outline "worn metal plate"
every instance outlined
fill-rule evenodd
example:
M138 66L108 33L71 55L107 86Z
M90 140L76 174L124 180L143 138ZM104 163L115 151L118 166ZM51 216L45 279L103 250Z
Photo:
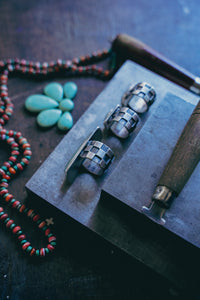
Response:
M176 143L182 131L194 108L194 106L186 102L182 106L183 100L174 95L167 94L162 102L152 114L141 131L133 142L113 173L103 187L103 191L141 213L143 205L148 206L150 205L152 195L160 177ZM178 197L174 201L170 209L166 210L165 217L166 222L164 228L178 235L194 245L200 248L200 221L199 217L200 213L200 200L199 195L200 175L200 163L192 175L190 179ZM127 174L126 180L123 180L122 174Z
M142 67L132 62L127 61L102 92L50 155L33 176L26 185L27 190L48 202L67 216L75 220L130 255L153 269L174 282L179 278L179 283L187 282L187 272L182 271L188 267L182 265L180 249L176 251L171 243L171 237L166 230L163 237L163 230L152 224L153 235L144 219L140 226L141 217L131 205L124 204L127 197L131 199L133 190L137 191L137 187L131 180L133 174L134 166L130 163L129 150L133 142L137 138L138 134L143 132L142 126L147 123L153 113L155 118L157 107L161 110L157 122L162 119L167 123L168 119L174 119L173 128L170 124L170 131L174 131L178 137L177 128L182 128L193 107L189 102L196 104L198 100L197 96ZM122 96L131 84L140 82L146 81L153 85L157 93L157 98L135 130L127 141L121 141L113 136L105 136L103 140L115 153L115 159L107 171L102 177L98 178L86 173L80 173L71 186L66 183L65 168L70 159L86 138L98 126L102 126L106 113L120 102ZM161 109L166 100L165 96L168 91L181 97L172 96L173 100L166 111ZM148 187L147 182L151 182L145 176L140 179L144 184L142 192ZM160 161L158 165L158 173L163 167L163 157L160 152ZM150 190L144 198L146 205L150 200ZM129 162L129 166L122 168L122 160ZM99 202L102 186L104 191L104 197ZM171 141L168 141L166 146L172 147ZM116 193L121 188L119 198ZM127 186L131 182L131 189ZM153 178L155 184L157 177ZM105 197L110 194L115 196ZM116 196L121 201L116 201ZM121 171L117 173L119 166ZM150 157L148 152L147 159Z

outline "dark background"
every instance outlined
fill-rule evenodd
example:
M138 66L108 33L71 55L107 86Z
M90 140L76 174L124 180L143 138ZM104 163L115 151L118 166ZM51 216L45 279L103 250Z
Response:
M27 197L24 185L62 138L64 134L58 131L55 127L47 131L40 130L35 123L35 117L24 110L24 103L26 96L36 92L42 93L43 87L50 81L36 81L23 78L10 78L9 83L9 93L15 105L14 114L5 128L21 131L32 145L33 157L29 166L11 185L10 191L14 194L16 199L27 203L38 211L44 219L53 217L54 221L53 230L58 238L58 247L54 254L44 259L31 259L24 255L10 234L0 224L0 299L153 299L177 299L185 296L175 286L132 259L90 233L79 225L61 215L51 207L35 199ZM59 58L70 59L101 49L110 47L110 41L119 33L123 32L131 35L141 40L164 55L195 74L200 74L200 5L198 0L171 0L166 1L156 0L128 0L102 1L88 0L78 1L60 0L54 1L0 0L0 60L16 57L34 61L48 62ZM87 78L72 78L78 84L78 93L76 97L73 115L75 122L104 88L107 83L97 79ZM23 226L25 233L38 247L43 238L25 219L9 210L11 218L16 218L16 222ZM2 148L0 152L2 163L7 157L6 151ZM69 78L55 78L62 83L66 82ZM190 300L193 296L193 290L189 288ZM193 299L198 299L197 291Z

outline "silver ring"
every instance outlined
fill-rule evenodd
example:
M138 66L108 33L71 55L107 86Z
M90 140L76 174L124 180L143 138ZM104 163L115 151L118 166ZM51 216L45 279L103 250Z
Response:
M129 136L136 126L139 120L139 118L138 114L128 107L122 107L118 104L115 109L109 112L104 121L104 125L107 130L109 130L115 135L120 138L125 139Z
M156 97L156 93L154 88L149 84L145 82L141 82L137 84L130 86L129 90L123 95L121 102L123 106L127 106L133 110L138 113L143 113L147 111L149 106L153 103Z
M89 172L95 175L100 176L101 176L108 167L113 160L114 158L114 154L112 150L105 144L99 141L91 140L89 140L85 148L81 151L80 156L83 160L82 162L82 166Z

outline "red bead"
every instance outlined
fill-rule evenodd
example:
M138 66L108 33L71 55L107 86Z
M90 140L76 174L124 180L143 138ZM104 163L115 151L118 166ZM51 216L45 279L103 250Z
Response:
M72 68L72 71L76 71L77 69L76 65L75 67L74 65Z
M20 202L16 200L17 201L13 202L12 206L13 208L17 207L20 203Z
M11 166L10 163L6 162L5 161L3 165L9 168Z
M0 212L3 212L3 208L1 206L0 208Z
M8 94L5 90L5 92L1 92L0 95L2 98L8 96Z
M9 170L10 173L12 174L16 174L16 170L14 168L10 167Z
M29 218L34 211L33 209L29 209L28 213L27 211L27 215Z
M27 242L23 244L22 247L23 250L26 250L27 247L30 246L30 242Z
M6 196L5 201L8 202L13 199L13 195L11 194L10 194Z
M1 75L0 78L0 80L7 80L8 78L9 77L5 75Z
M11 226L14 222L13 220L9 220L6 225L7 228Z
M56 237L54 236L52 236L48 238L49 243L53 241L56 241Z
M0 133L2 134L6 134L6 129L1 129Z
M29 164L29 160L25 158L22 158L22 160L25 164Z
M23 170L23 166L19 163L17 163L17 167L21 172Z
M110 75L110 71L108 70L107 69L104 73L104 77L105 75L106 77Z
M24 66L27 64L27 61L24 59L21 59L20 63L23 67Z
M16 226L16 228L15 226L12 232L15 234L22 229L21 228L20 226Z
M9 108L6 108L5 111L6 114L12 114L13 113L13 109Z
M30 253L30 256L33 256L35 254L36 250L37 249L33 248Z
M14 156L10 156L9 159L10 161L15 162L16 162L17 158ZM16 173L16 172L15 171L15 173Z
M84 62L85 61L85 57L83 56L81 56L80 59L81 62Z
M31 156L32 154L32 152L30 150L26 150L22 153L25 155Z
M19 211L20 212L22 213L24 211L25 207L24 203L20 208Z
M46 222L45 221L41 222L38 226L39 228L43 228L46 224Z
M16 148L17 147L18 149L19 145L17 143L13 143L11 146L12 148Z
M0 187L8 187L8 183L4 182L3 181L0 185Z
M34 223L35 222L39 219L39 215L35 215L33 218Z
M83 67L78 67L78 72L82 73L83 71Z
M18 239L19 241L23 241L22 240L26 239L26 236L23 234L19 236Z
M100 66L97 70L99 75L100 74L101 74L103 70Z
M0 196L4 195L5 194L9 192L7 191L9 190L5 189L1 191L0 192Z
M45 256L45 248L41 248L40 251L40 256Z
M11 155L19 155L20 154L19 151L15 150L14 149L11 153Z
M10 120L9 119L9 116L5 114L1 117L6 121Z
M49 244L48 243L47 248L51 251L52 251L56 248L55 247Z
M7 141L8 145L9 144L13 142L14 142L14 138L12 137L10 137Z
M46 236L48 236L50 233L51 232L49 228L47 230L46 228L45 235Z
M0 168L0 175L4 175L5 173L5 171L4 170Z
M29 68L28 71L29 74L33 74L34 73L34 69L33 68Z
M10 98L7 97L7 99L5 101L7 105L7 108L14 108L14 104L11 102Z
M23 137L19 140L19 144L27 143L27 139Z
M12 130L10 130L8 134L11 138L14 134L14 131Z
M0 216L1 221L2 220L5 220L8 216L8 214L4 214Z
M9 180L10 180L10 176L6 174L4 174L3 177L4 179Z
M17 132L16 134L16 138L22 137L21 136L21 132Z

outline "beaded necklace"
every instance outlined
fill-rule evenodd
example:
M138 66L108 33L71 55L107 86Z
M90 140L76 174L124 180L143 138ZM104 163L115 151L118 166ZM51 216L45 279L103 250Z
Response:
M100 79L107 80L113 76L115 69L114 57L111 50L103 50L102 52L92 53L92 55L88 55L73 59L72 61L58 59L57 61L48 63L33 62L22 59L11 59L3 61L0 61L0 139L8 144L11 148L11 152L8 160L4 162L0 169L0 198L12 208L25 215L32 220L45 235L48 241L47 246L39 249L34 248L27 239L20 226L16 225L14 221L4 211L3 207L0 207L0 219L7 229L8 228L14 234L21 246L22 250L31 256L42 257L54 251L56 244L56 238L52 233L46 221L42 220L39 215L35 211L19 201L15 199L13 195L9 192L8 187L11 179L24 170L24 169L29 163L32 154L30 145L25 137L24 138L20 132L5 129L4 126L7 122L12 114L14 105L8 95L8 86L7 88L8 77L11 73L16 74L21 74L33 76L45 76L59 73L70 76L79 76L81 75L94 76ZM111 63L109 69L105 70L101 67L96 66L94 63L99 62L109 57Z

